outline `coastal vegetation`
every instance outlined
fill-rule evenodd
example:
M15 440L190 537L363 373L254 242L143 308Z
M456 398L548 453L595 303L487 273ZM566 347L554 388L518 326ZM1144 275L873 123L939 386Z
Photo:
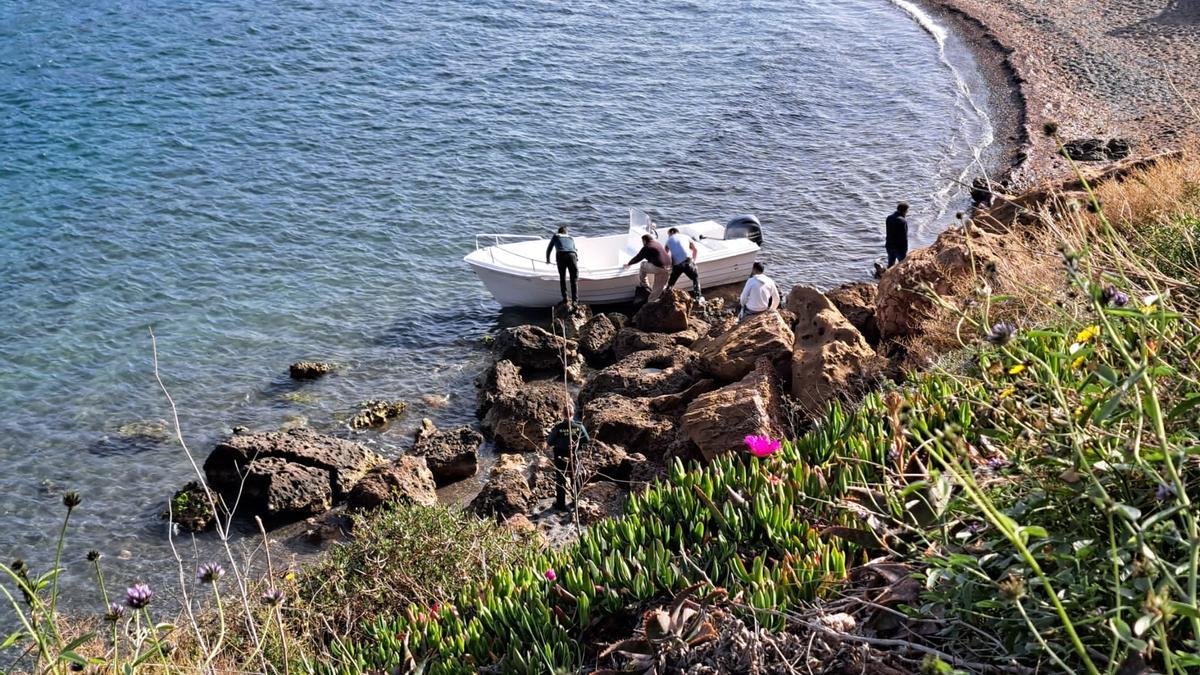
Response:
M983 672L1185 673L1200 668L1200 369L1200 161L1173 157L1100 181L992 207L1003 219L1006 263L1037 274L1006 275L982 264L944 293L919 287L930 309L920 320L926 331L896 346L907 372L856 400L835 400L788 439L747 438L745 449L703 462L672 459L665 476L626 500L621 517L600 519L563 548L542 547L522 529L439 507L399 504L355 517L353 538L304 569L255 571L234 558L198 568L184 615L168 622L156 614L153 590L139 583L121 595L106 588L101 561L91 556L104 615L80 624L57 613L60 558L72 513L87 503L70 492L54 567L36 572L22 563L0 565L5 596L20 623L0 654L29 671L225 670L329 673L618 672L788 672L820 667L826 672ZM983 213L959 226L963 240L974 246L973 229L994 226Z

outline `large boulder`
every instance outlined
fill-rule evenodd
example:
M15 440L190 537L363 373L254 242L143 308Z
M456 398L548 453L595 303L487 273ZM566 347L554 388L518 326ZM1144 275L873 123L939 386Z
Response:
M868 282L857 282L843 285L826 293L827 298L862 335L870 345L875 346L881 341L876 316L875 302L878 288L877 284Z
M596 367L603 367L610 364L614 361L613 348L614 341L620 328L610 314L600 314L595 316L580 328L578 342L580 352L589 365Z
M347 508L354 510L367 510L376 508L388 502L396 502L432 506L437 504L434 477L423 459L418 457L402 456L393 463L374 468L354 486L347 498Z
M922 324L935 314L936 306L929 296L930 291L940 296L951 296L969 290L978 274L990 280L995 274L1004 245L1000 236L987 233L976 227L967 226L944 231L930 247L915 250L901 263L887 270L880 281L876 302L876 318L882 340L916 336L921 333Z
M663 349L637 352L594 374L580 390L579 400L584 406L590 400L609 393L618 393L632 398L651 397L676 393L688 388L696 379L695 368L696 354L688 349L675 346Z
M430 419L422 419L422 426L417 430L414 444L409 451L410 456L424 457L438 487L444 486L475 475L478 467L478 450L484 439L480 433L466 426L446 431L439 431Z
M591 401L584 406L583 420L593 439L613 445L620 446L631 452L638 452L652 458L660 458L674 440L676 428L674 419L651 411L651 399L633 399L616 394L610 394Z
M801 408L811 415L819 414L833 397L853 391L865 368L873 365L878 358L863 336L830 301L816 313L797 318L792 361L792 394Z
M697 446L705 459L709 461L724 453L745 450L744 438L749 434L780 438L787 432L786 416L782 402L781 389L774 365L767 358L761 358L752 371L736 383L699 396L689 405L681 421L682 433Z
M698 341L693 347L700 353L700 362L703 369L724 382L736 382L754 370L759 359L765 358L783 372L791 352L794 336L792 330L778 312L768 311L751 318L723 335Z
M351 489L369 470L384 460L361 444L303 429L286 431L235 435L217 444L204 463L204 469L209 486L222 495L228 504L238 503L243 512L275 521L298 519L323 512L333 503L343 500Z
M536 452L545 446L547 434L552 427L564 418L573 404L572 396L560 381L533 381L525 384L515 391L495 399L489 407L481 422L481 428L496 444L499 450L513 452Z
M665 349L676 345L675 335L671 334L647 332L628 326L620 329L613 340L612 349L615 359L619 361L637 352Z
M529 513L534 503L534 496L528 480L528 468L523 458L516 455L501 455L491 472L489 480L470 504L470 510L481 516L493 516L502 520L520 514Z
M642 306L631 319L631 324L640 330L651 332L672 333L688 329L688 321L694 301L690 295L677 289L666 290L658 299Z
M493 356L497 361L506 360L510 361L523 370L564 372L578 367L579 357L576 343L532 325L520 325L501 330L496 336L493 345Z
M524 381L521 376L519 368L511 361L505 360L500 360L494 362L475 382L477 389L477 408L476 413L479 418L483 418L496 400L513 396L524 386Z

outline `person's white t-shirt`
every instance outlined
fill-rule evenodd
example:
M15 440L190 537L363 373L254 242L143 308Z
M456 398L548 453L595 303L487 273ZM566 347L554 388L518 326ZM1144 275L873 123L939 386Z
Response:
M740 298L741 305L750 312L761 312L771 308L780 306L780 295L776 283L764 274L758 274L750 277L747 281Z
M691 257L690 248L692 244L691 238L684 234L680 233L676 233L667 239L666 244L672 259L672 264L679 264Z

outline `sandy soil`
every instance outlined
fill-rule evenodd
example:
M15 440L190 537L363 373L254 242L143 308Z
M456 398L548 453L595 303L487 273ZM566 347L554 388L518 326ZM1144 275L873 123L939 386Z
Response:
M1018 86L1025 105L1026 158L1013 172L1014 181L1024 185L1063 174L1069 167L1041 131L1045 121L1058 122L1063 140L1092 137L1133 140L1134 154L1141 155L1188 146L1200 137L1200 0L929 0L933 4L968 15L983 25L987 37L1009 52L1010 83Z

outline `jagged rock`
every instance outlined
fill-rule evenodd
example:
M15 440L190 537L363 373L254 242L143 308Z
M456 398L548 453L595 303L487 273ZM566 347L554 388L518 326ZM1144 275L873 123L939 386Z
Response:
M552 320L555 330L555 334L564 336L569 339L576 339L582 327L594 317L591 307L587 305L578 304L570 308L564 303L561 302L552 309Z
M1119 160L1128 157L1132 151L1132 143L1124 139L1111 139L1107 141L1096 138L1074 140L1064 143L1061 153L1074 161L1101 162Z
M591 401L585 405L583 415L584 422L593 439L644 454L649 457L661 457L673 439L676 427L675 422L669 417L650 411L650 399L633 399L613 393Z
M529 467L528 476L529 485L535 500L550 499L555 496L555 483L556 471L552 457L548 452L543 452L533 456Z
M477 395L477 408L476 413L479 418L483 418L493 403L500 398L511 397L517 393L524 385L519 369L513 362L506 360L501 360L493 363L482 376L476 379Z
M688 326L688 321L694 301L690 295L677 289L666 290L656 301L647 303L640 308L631 319L631 324L637 329L649 332L671 333L686 330Z
M202 485L197 481L190 481L181 489L175 493L161 515L162 519L169 519L187 531L192 532L202 532L213 528L216 523L216 516L211 503ZM222 507L219 497L214 493L213 498L217 503L218 509Z
M290 365L289 370L289 374L291 378L300 380L307 379L315 379L336 370L337 366L334 363L310 361L300 361Z
M409 452L412 456L424 457L438 487L444 486L475 475L478 467L478 450L484 439L480 433L466 426L446 431L438 431L432 421L427 418L422 420L422 426L416 433L415 442Z
M580 360L575 342L553 334L539 327L530 325L522 325L503 329L497 334L493 344L493 355L497 361L508 360L523 370L563 372L577 368Z
M576 505L576 511L582 525L588 526L607 518L621 516L626 499L626 493L621 487L614 483L593 483L584 486L581 490Z
M580 390L579 400L584 406L590 400L609 393L619 393L632 398L657 396L676 393L689 387L696 379L694 365L697 359L696 354L686 348L673 346L665 349L637 352L594 374Z
M744 451L745 447L744 438L748 435L761 435L781 439L787 430L780 388L775 367L766 357L759 359L754 369L738 382L698 397L689 405L681 421L682 433L695 444L705 459L709 461L723 453Z
M548 543L544 533L524 514L516 514L504 520L502 524L505 530L510 532L517 537L529 537L535 545L540 548L546 547Z
M364 429L380 427L403 414L407 408L407 403L396 400L373 400L365 401L359 404L359 410L349 419L349 426L354 429Z
M347 539L352 529L353 523L346 513L331 511L320 516L308 518L305 522L307 527L302 534L303 538L311 545L319 546L340 541Z
M719 389L721 385L709 377L696 382L681 392L654 397L649 402L649 407L651 411L674 417L680 417L688 405L700 395Z
M875 303L878 287L875 283L860 282L843 285L826 293L827 298L862 335L870 345L875 346L880 343L880 334L875 315Z
M994 274L999 260L997 252L1003 250L1001 235L994 235L974 227L960 227L944 231L930 247L912 251L904 262L887 270L880 282L876 299L876 319L882 340L916 336L920 333L922 323L932 316L935 306L928 296L929 289L940 295L952 295L967 290L977 273L987 278Z
M619 329L612 319L609 314L601 314L594 317L580 328L578 340L579 350L589 365L596 367L603 367L610 364L614 361L613 344Z
M587 451L583 453L579 460L581 477L584 482L605 481L625 481L628 477L630 468L626 451L622 447L609 444L595 439L589 445Z
M528 468L523 458L518 455L501 455L491 472L490 479L471 503L469 508L476 514L482 516L492 516L502 519L507 519L519 514L527 513L533 505L534 499L527 476Z
M525 384L511 394L495 399L480 424L485 435L489 435L500 450L515 452L535 452L544 447L549 430L566 416L573 403L571 395L560 381L535 381Z
M677 345L674 336L670 334L645 332L629 326L620 329L614 339L612 348L615 359L619 361L637 352L664 349Z
M434 478L422 457L402 456L390 464L376 467L354 486L347 498L347 508L354 510L370 510L392 501L429 506L436 505L437 501Z
M722 381L731 382L737 381L753 371L759 358L766 358L782 370L790 355L794 336L792 330L777 312L768 311L756 316L718 337L701 340L692 346L700 353L700 362L703 369Z
M854 391L856 380L878 357L860 332L830 301L825 306L812 314L802 316L797 320L792 360L792 395L803 410L814 415L823 412L825 405L836 396Z
M217 444L204 463L204 469L209 486L224 497L227 505L239 500L239 508L249 514L256 514L275 521L308 517L328 509L333 502L340 501L368 470L383 462L376 454L360 444L302 429L279 432L235 435Z

